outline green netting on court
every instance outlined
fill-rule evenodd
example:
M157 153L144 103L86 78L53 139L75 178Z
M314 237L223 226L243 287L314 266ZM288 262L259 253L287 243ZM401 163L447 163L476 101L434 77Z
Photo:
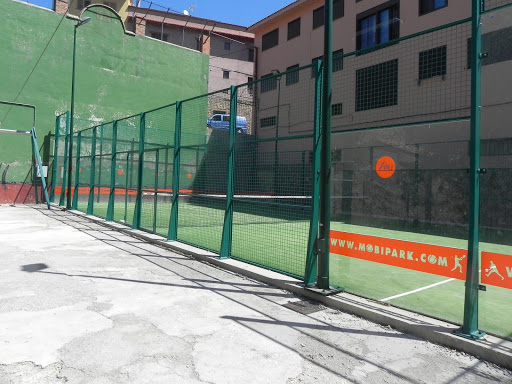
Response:
M92 212L96 216L106 219L109 199L112 173L113 134L113 123L106 123L97 127L96 132L95 162L94 164L95 170L94 193L92 201L89 199L89 204L93 204Z
M169 106L157 109L144 114L144 150L142 188L140 228L167 237L172 204L174 159L174 148L176 117L176 108L174 104Z
M68 129L68 113L64 113L56 117L55 130L55 144L52 163L51 186L51 201L63 205L67 178L67 162L66 164L68 147L67 137Z
M482 50L488 53L488 58L482 60L482 104L481 147L481 167L486 169L487 173L482 175L480 183L480 207L481 211L480 230L480 247L483 252L481 258L481 283L487 285L487 290L480 295L479 310L479 321L482 329L512 339L512 323L503 319L512 319L512 287L508 282L512 281L512 201L510 191L510 182L512 178L512 135L510 129L510 117L512 113L510 91L512 84L509 76L503 76L501 71L509 71L512 67L512 7L507 7L482 15Z
M219 92L183 102L181 108L181 137L179 179L178 219L177 240L220 253L224 221L224 212L226 208L227 169L229 144L229 135L227 130L207 128L207 120L215 109L229 112L230 91Z
M116 120L116 149L114 193L113 216L113 220L133 226L134 210L138 185L139 159L140 133L141 133L140 114L120 120Z
M77 170L74 185L75 192L73 206L74 204L74 208L83 212L87 212L90 191L91 189L91 167L93 158L92 156L93 146L92 148L93 141L93 137L96 133L95 129L88 129L79 132L75 137L77 141L78 161L75 166L75 170Z
M330 282L353 293L454 322L461 322L464 311L464 275L462 271L453 278L442 277L455 267L454 255L432 273L422 272L423 264L430 266L427 256L433 252L428 245L456 244L462 253L467 254L469 201L469 158L471 86L468 45L471 35L471 23L466 21L344 55L333 69L332 128L333 132L331 152L332 162L331 229L346 233L342 249L330 254ZM385 240L390 237L404 241L401 248L396 250L397 261L392 260L393 249ZM407 248L409 242L424 243L425 256ZM353 248L362 251L355 257L347 245L354 238ZM433 262L440 260L434 255Z
M315 104L311 102L314 98L316 76L311 76L311 66L297 70L293 70L238 88L237 103L238 114L247 116L259 133L257 138L237 134L234 149L234 180L232 245L231 256L235 258L300 277L304 276L310 224L312 217L312 173L313 131L315 116ZM255 87L264 93L258 100L254 96Z
M315 280L321 246L318 235L321 225L320 188L322 119L321 93L323 82L320 59L305 67L294 66L270 73L253 82L170 105L113 122L79 126L73 138L73 170L67 172L66 143L66 115L59 116L57 124L55 185L65 189L67 173L76 189L77 209L203 249L309 281ZM465 270L468 257L471 189L471 102L473 61L471 24L465 20L349 53L334 52L332 75L330 173L332 180L330 210L331 241L334 233L344 233L332 245L327 274L331 284L352 293L460 324L465 314ZM478 293L481 329L505 337L512 338L511 317L512 200L508 197L511 177L512 142L507 124L512 114L510 88L512 9L505 1L486 1L483 21L481 72L481 141L480 196L480 284L488 289ZM401 30L400 20L358 32L353 45L360 48L375 34ZM64 206L65 194L60 195L59 203Z

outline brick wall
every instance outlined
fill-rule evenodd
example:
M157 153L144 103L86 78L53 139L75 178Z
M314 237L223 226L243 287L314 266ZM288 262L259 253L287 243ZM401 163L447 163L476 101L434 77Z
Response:
M66 14L68 9L68 0L55 0L54 2L55 10L57 13L62 14Z

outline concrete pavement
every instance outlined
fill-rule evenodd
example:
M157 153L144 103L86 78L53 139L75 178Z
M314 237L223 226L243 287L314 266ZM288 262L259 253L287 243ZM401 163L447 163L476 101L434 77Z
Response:
M272 383L512 383L512 372L472 356L369 321L297 295L301 290L293 279L231 260L226 261L221 269L218 260L205 257L193 258L180 254L194 251L179 245L180 253L139 238L147 235L116 230L116 226L105 226L80 215L56 209L47 212L41 207L0 205L0 383ZM275 286L261 283L267 279ZM340 302L352 299L345 295Z

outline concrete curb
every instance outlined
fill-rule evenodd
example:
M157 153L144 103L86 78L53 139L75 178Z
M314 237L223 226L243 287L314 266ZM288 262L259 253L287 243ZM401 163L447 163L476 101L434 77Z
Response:
M512 371L512 342L492 335L486 335L479 340L467 339L456 335L452 332L458 329L458 325L429 317L344 292L330 295L323 294L317 290L303 288L300 280L246 263L232 259L219 259L217 254L178 242L170 242L164 237L137 230L132 230L125 225L106 221L98 217L90 216L78 211L69 211L70 213L87 218L91 221L119 231L125 234L168 249L252 279L293 293L321 303L329 307L364 318L368 320L382 325L389 326L399 331L419 337L431 342L461 351L508 369ZM60 206L52 205L53 208L62 209Z

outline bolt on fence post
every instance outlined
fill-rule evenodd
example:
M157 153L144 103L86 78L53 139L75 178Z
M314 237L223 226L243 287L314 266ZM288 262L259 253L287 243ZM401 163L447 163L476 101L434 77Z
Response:
M140 120L139 143L139 148L138 152L139 156L138 161L137 186L137 193L134 216L132 227L134 229L140 229L141 220L142 202L142 191L144 180L144 160L145 138L145 113L141 113Z
M321 122L322 84L323 75L322 68L322 61L317 59L315 70L316 71L315 82L314 124L313 139L313 151L312 188L311 215L308 244L304 282L305 286L312 286L316 282L318 263L318 256L316 247L319 229L319 207L320 185L321 150L320 131Z
M59 206L63 206L66 204L65 199L69 192L67 189L67 179L69 176L68 164L69 164L68 156L69 156L68 150L69 146L69 110L65 114L66 129L65 130L65 146L64 151L63 180L61 193L59 201Z
M229 139L229 150L227 170L226 208L223 229L220 256L221 259L229 258L231 254L232 244L233 209L234 181L235 157L236 120L237 112L237 98L238 88L234 86L231 86L230 112Z
M90 187L87 211L88 216L93 214L93 209L95 190L95 179L96 169L95 165L96 159L96 144L97 126L95 126L92 131L91 153L90 182ZM100 171L101 173L101 168ZM99 194L99 189L98 192Z
M472 9L471 72L471 126L470 149L470 174L469 181L470 185L469 198L469 225L468 250L463 323L462 327L454 333L460 336L474 339L482 337L486 333L478 331L478 315L479 263L479 219L480 213L479 209L480 197L479 191L480 145L480 125L481 121L480 110L481 88L481 30L481 7L483 2L479 0L473 0Z
M112 136L111 170L110 183L110 188L108 205L106 219L108 221L112 221L114 213L115 193L115 189L116 167L117 147L118 125L118 120L113 121Z
M53 161L52 174L52 183L50 195L50 202L54 204L55 196L55 191L57 176L57 169L59 156L58 155L58 151L59 147L58 143L60 139L60 116L56 116L55 126L54 151ZM62 190L61 193L62 195Z
M71 209L75 210L77 209L78 199L78 193L80 174L80 167L81 147L82 131L79 131L77 137L77 145L76 156L75 175L75 179L73 197Z
M179 100L176 104L175 128L174 143L173 175L172 186L172 196L171 215L169 223L168 241L173 241L177 240L178 217L180 177L181 142L181 128L182 108L183 104ZM166 163L167 161L167 155L166 157Z

